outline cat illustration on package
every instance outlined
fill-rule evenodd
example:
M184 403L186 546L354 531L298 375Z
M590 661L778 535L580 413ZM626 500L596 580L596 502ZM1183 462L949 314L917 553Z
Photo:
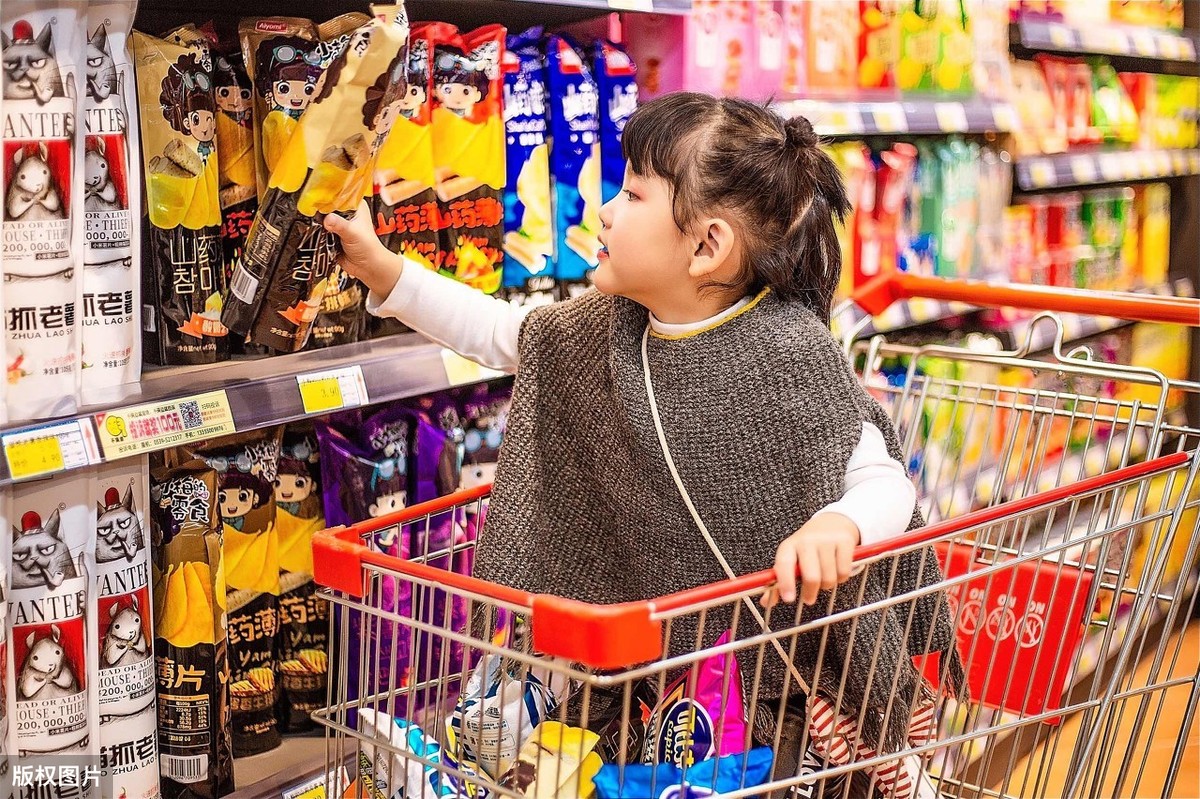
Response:
M106 493L105 504L97 503L98 514L97 529L97 562L102 564L122 560L133 561L145 545L144 532L139 518L134 509L132 487L127 490L122 499L116 487L110 487Z
M5 32L0 32L0 42L3 48L5 81L3 95L5 100L35 100L44 106L53 98L67 96L57 60L54 55L51 25L46 23L35 38L31 24L22 20L14 23L12 39Z
M63 582L80 576L77 566L61 533L61 517L57 509L50 514L44 525L36 512L30 511L23 516L21 529L13 527L12 559L13 563L12 584L13 589L45 587L53 589L61 586Z

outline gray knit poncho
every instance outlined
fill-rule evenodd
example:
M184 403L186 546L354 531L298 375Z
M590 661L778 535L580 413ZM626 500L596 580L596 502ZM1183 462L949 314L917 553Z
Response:
M659 446L646 395L640 349L649 314L640 305L592 291L572 301L534 310L522 327L513 404L486 525L477 543L475 576L528 591L599 603L645 600L724 579L725 574L698 531L674 485ZM770 568L780 543L800 528L816 511L842 497L846 466L868 420L882 431L893 457L900 457L895 432L885 413L861 388L828 328L805 306L768 294L713 329L679 339L650 338L648 359L668 443L683 482L725 557L738 575ZM893 751L903 740L912 702L925 690L910 655L948 651L952 683L961 679L950 620L941 596L933 596L830 626L817 685L831 698L844 696L843 709L856 715L863 702L879 709L864 720L864 734ZM867 603L941 580L932 549L877 564L836 591L834 609L856 607L863 579ZM765 650L760 699L781 696L786 667L773 649ZM819 630L800 639L795 662L811 685L823 636ZM672 623L670 654L695 650L696 617ZM706 647L732 626L730 611L709 611L705 625ZM774 630L795 625L795 607L777 607L769 619ZM761 632L748 612L742 612L737 635L745 638ZM740 659L745 680L753 679L759 649ZM824 613L827 594L804 617ZM886 731L877 721L892 701ZM923 523L915 511L909 529Z

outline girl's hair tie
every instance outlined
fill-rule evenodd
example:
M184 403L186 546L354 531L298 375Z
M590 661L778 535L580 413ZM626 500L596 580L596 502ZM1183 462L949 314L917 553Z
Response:
M794 116L784 121L785 144L789 147L814 147L818 145L818 139L809 120L802 116Z

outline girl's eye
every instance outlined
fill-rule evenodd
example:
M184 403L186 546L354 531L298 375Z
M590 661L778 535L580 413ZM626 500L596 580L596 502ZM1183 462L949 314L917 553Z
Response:
M626 195L628 200L632 201L637 199L637 196L630 190L622 190L625 195Z
M287 83L282 83L278 85L277 90L280 94L284 94L285 95L289 93L290 89Z
M315 86L310 84L306 84L304 91L305 94L311 96L315 90Z

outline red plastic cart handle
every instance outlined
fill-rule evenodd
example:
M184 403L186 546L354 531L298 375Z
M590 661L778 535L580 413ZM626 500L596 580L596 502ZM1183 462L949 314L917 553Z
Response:
M1170 297L1124 292L1104 292L1030 285L993 283L979 280L937 278L895 271L878 275L855 290L850 298L864 311L877 317L898 300L917 298L958 302L988 308L1008 307L1119 318L1133 321L1169 323L1200 327L1200 300L1181 297Z
M764 589L774 584L774 571L766 570L647 601L608 605L596 605L553 596L533 594L370 550L361 541L363 534L389 527L418 522L426 517L487 497L491 486L481 486L347 528L335 528L319 532L313 539L315 581L321 585L359 599L366 594L366 564L498 602L529 608L534 650L603 671L626 668L658 660L662 655L662 615ZM856 548L855 561L944 538L1016 514L1184 465L1197 453L1179 452L983 509L913 531L880 544Z

